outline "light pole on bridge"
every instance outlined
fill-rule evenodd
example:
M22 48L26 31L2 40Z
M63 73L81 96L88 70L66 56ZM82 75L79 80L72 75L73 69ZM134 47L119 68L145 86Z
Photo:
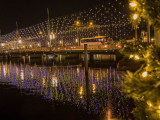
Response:
M51 46L52 48L51 41L52 40L55 38L55 34L54 36L53 32L51 32L50 27L50 22L49 9L47 7L48 20L48 34L50 46L50 53L51 51Z

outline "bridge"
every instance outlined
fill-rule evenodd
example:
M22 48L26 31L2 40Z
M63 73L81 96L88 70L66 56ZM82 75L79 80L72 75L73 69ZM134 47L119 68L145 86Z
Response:
M58 17L47 20L32 26L26 28L18 29L10 33L1 36L0 45L0 54L25 54L29 53L33 54L37 53L48 53L46 54L55 53L83 53L84 48L79 46L81 40L79 39L92 37L97 36L107 36L111 37L115 41L122 39L129 39L133 38L132 33L133 32L131 24L129 21L129 16L127 10L128 3L116 0L109 0L95 6L69 15L63 16ZM115 45L116 46L104 47L88 47L89 52L101 53L105 53L107 51L111 53L119 48Z

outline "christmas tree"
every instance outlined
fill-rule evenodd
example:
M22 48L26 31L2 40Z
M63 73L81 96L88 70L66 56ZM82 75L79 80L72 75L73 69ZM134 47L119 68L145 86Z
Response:
M157 115L160 113L160 64L158 60L157 51L156 51L154 46L152 45L150 46L149 46L147 51L143 54L144 58L145 64L144 63L140 69L139 69L134 73L133 73L129 71L126 72L123 77L125 81L124 82L123 84L124 92L129 94L128 95L128 96L134 99L136 104L136 108L134 109L134 113L136 113L135 117L138 119L142 118L143 116L147 117L144 119L151 119L152 117L152 120L157 119L157 118L160 119L160 116ZM143 114L139 115L137 115L137 111L139 111L139 114L143 111L139 109L143 109L144 110Z

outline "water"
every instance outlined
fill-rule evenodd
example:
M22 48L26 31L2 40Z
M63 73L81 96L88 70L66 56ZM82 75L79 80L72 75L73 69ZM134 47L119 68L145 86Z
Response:
M48 105L53 106L54 104L54 109L59 109L59 111L63 111L67 110L72 109L72 112L77 110L78 114L74 113L69 116L75 115L81 119L92 119L92 120L96 119L105 120L122 119L126 120L131 119L132 115L131 116L131 111L133 107L132 100L128 99L122 91L121 93L121 87L122 81L121 77L122 71L117 71L116 66L116 61L114 61L114 65L110 65L113 61L108 62L106 61L90 61L89 72L89 79L87 82L85 79L85 73L83 65L82 66L83 60L76 64L72 64L73 59L66 65L64 65L62 60L59 64L55 61L51 61L46 64L42 64L40 61L42 60L29 60L33 63L28 63L23 61L15 62L13 60L8 62L2 61L0 63L0 84L2 85L13 86L7 89L14 88L21 90L17 92L23 94L23 96L28 96L29 100L31 96L40 96L45 101L52 102ZM57 118L64 116L59 113L60 115L57 116ZM72 119L71 117L65 117L65 119ZM101 65L100 68L97 64ZM107 62L107 65L103 64ZM31 104L34 101L30 101ZM41 108L41 105L37 107ZM74 119L78 118L73 118Z

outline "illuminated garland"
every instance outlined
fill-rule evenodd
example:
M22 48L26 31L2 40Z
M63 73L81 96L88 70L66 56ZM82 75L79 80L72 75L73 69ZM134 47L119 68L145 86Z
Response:
M130 35L132 31L131 25L129 21L129 19L125 5L119 0L110 0L110 2L106 2L102 4L97 5L96 7L90 8L87 9L73 14L59 17L51 19L50 22L50 26L51 32L55 33L55 38L52 42L53 46L55 46L59 44L60 40L63 40L65 46L66 45L75 45L76 43L75 41L77 38L82 39L80 38L93 37L99 35L105 35L110 37L114 39L114 40L118 40L122 38L124 38L129 39L133 37ZM47 20L45 21L40 23L33 26L32 26L22 29L19 30L19 35L22 39L22 41L26 41L28 40L31 42L41 41L42 45L46 45L48 41L49 37L48 32L48 22ZM8 42L12 41L16 41L19 39L17 38L16 37L16 31L12 32L2 36L2 41L8 41ZM75 22L75 21L79 21L81 26L84 26L82 27L78 27L74 26ZM94 22L93 23L93 27L87 27L90 21ZM43 34L38 34L41 32Z

